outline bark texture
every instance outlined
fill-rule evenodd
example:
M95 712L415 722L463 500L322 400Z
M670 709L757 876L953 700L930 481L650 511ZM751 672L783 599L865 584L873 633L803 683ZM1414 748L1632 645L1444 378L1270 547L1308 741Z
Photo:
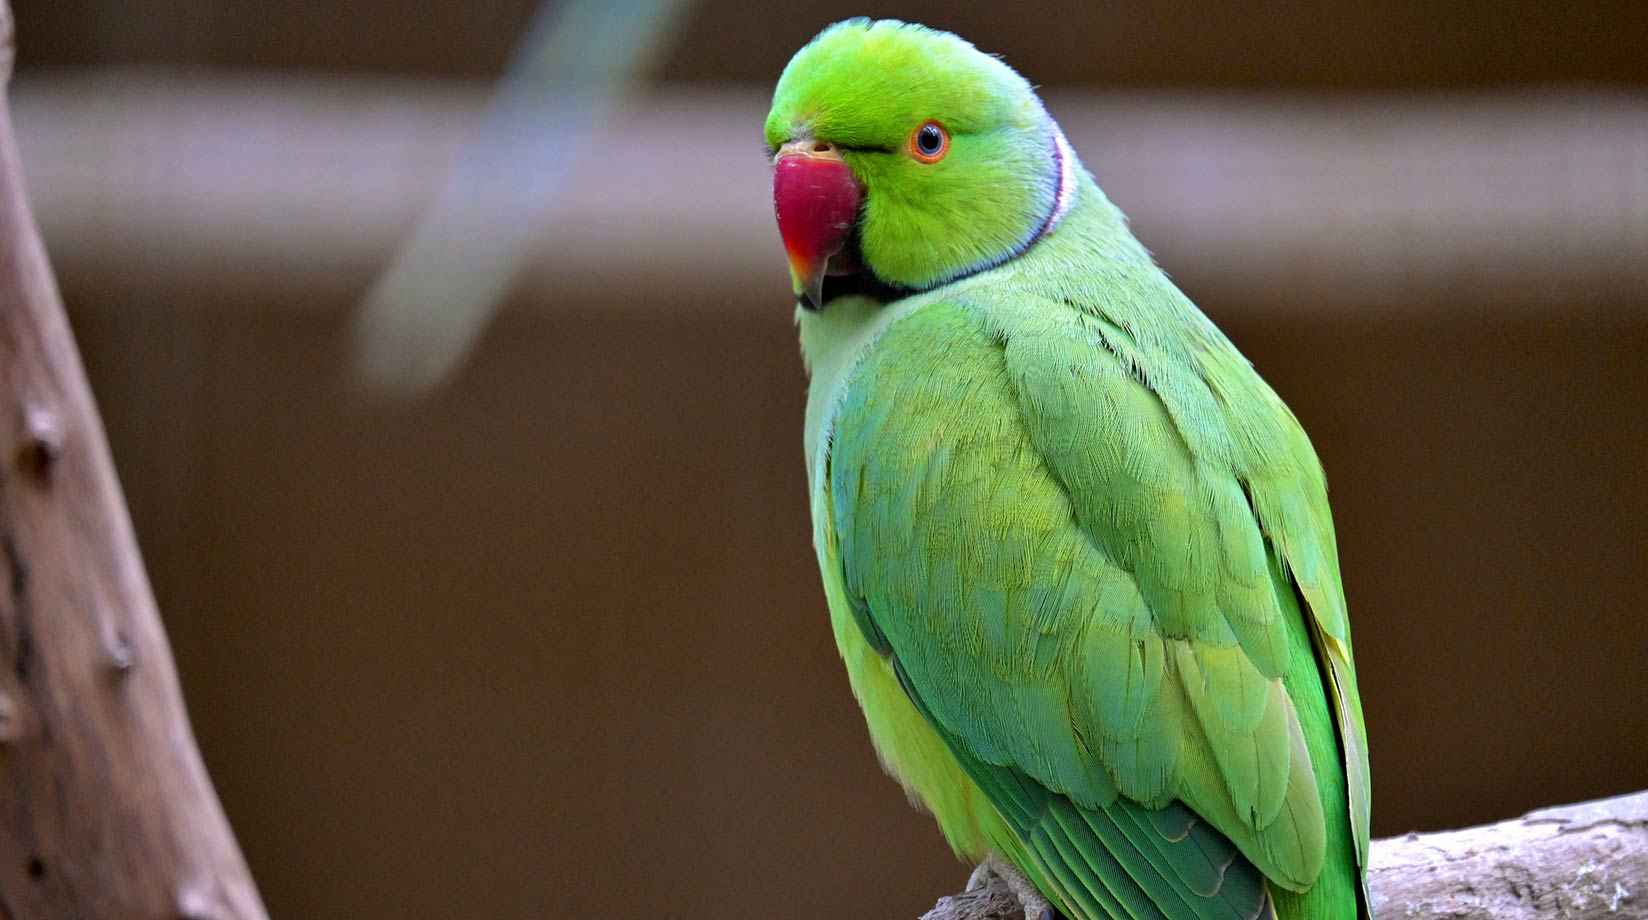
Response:
M1474 828L1373 841L1368 876L1375 916L1379 920L1638 920L1648 917L1648 791L1637 794L1533 812L1521 818ZM979 890L943 898L921 920L1023 920L1018 904L1004 883L994 877Z
M267 915L203 766L185 713L171 655L143 568L105 438L23 187L5 94L0 91L0 918L175 918L179 920L249 920ZM10 81L13 32L10 5L0 0L0 89Z

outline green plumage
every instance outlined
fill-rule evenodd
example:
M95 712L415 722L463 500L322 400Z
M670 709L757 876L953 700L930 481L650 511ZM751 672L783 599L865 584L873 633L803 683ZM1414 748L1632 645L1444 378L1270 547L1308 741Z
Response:
M1297 421L1228 340L1165 278L1090 177L1078 167L1028 85L1004 65L953 36L903 24L856 21L832 27L796 56L780 82L766 136L774 147L803 136L841 143L866 196L857 233L867 271L914 293L884 302L841 296L799 317L812 376L807 429L816 540L839 643L883 761L934 813L956 850L974 859L993 851L1017 865L1071 918L1217 917L1348 918L1368 915L1361 889L1368 830L1366 745L1322 468ZM937 164L918 163L904 152L904 138L925 119L939 119L953 134L951 154Z

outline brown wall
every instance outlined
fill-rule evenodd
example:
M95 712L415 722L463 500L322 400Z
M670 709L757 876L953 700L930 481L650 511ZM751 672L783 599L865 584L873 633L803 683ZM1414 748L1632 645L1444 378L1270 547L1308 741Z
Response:
M1291 86L1333 88L1476 86L1555 81L1648 84L1642 36L1648 35L1648 5L1636 0L1584 0L1574 3L1520 0L1261 2L1170 0L1122 3L1019 0L1010 4L929 0L865 4L826 0L703 0L692 3L660 68L665 79L771 82L792 53L826 23L855 15L893 16L955 31L1005 57L1038 84L1133 86ZM85 62L478 75L498 72L539 0L489 0L411 3L393 0L16 0L24 66L55 66Z

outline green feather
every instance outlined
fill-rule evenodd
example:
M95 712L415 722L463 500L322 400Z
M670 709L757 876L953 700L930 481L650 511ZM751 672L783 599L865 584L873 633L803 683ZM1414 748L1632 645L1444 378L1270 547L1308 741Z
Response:
M799 316L811 377L807 433L816 540L838 641L883 760L935 815L956 849L973 859L993 851L1014 862L1071 917L1366 917L1367 750L1323 473L1298 422L1230 343L1158 270L1089 175L1079 171L1029 85L998 60L943 32L860 20L829 28L785 69L765 131L772 146L806 135L837 143L866 192L857 235L868 271L917 292L885 305L852 296ZM936 165L905 155L904 138L935 117L952 131L950 154ZM1073 174L1074 206L1055 215L1058 189Z

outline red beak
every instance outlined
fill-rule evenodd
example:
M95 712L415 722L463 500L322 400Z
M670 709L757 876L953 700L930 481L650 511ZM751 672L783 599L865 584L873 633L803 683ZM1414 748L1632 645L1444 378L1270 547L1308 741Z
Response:
M792 277L798 294L805 296L813 309L822 308L822 286L825 275L851 274L859 269L840 256L856 222L862 191L852 172L833 145L811 140L792 141L779 150L774 169L774 206L779 229L792 269Z

